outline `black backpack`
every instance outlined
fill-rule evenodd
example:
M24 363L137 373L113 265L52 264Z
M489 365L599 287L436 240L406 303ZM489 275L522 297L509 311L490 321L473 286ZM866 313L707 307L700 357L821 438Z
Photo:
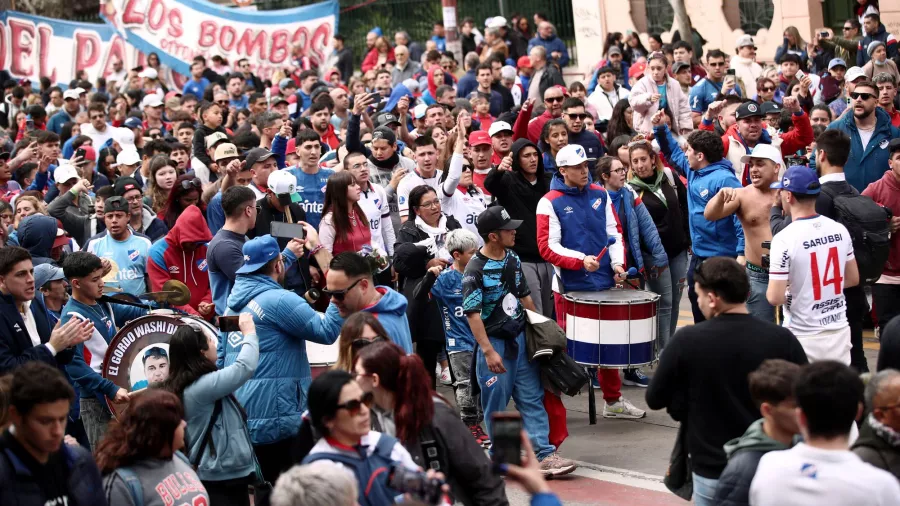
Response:
M890 252L890 211L876 203L870 197L862 195L854 188L851 193L838 193L826 184L822 186L822 191L833 199L833 203L836 214L833 218L848 229L852 242L861 284L871 285L875 283L881 275Z

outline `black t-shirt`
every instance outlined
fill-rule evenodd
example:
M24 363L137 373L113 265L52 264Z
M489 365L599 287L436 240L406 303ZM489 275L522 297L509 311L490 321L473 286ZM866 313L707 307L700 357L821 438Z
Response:
M62 506L75 504L69 494L68 484L69 468L65 461L65 457L60 450L51 454L48 460L44 465L37 461L8 430L3 435L3 446L10 449L21 461L30 472L33 480L41 491L44 502L42 506Z
M525 314L519 299L531 294L524 276L518 256L512 250L507 250L505 257L501 260L490 259L479 251L472 258L466 267L463 282L463 309L466 314L480 312L488 336L503 339L515 338L524 328Z

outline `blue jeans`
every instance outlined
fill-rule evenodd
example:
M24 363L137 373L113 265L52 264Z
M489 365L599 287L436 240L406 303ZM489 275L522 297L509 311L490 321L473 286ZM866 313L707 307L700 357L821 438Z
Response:
M661 352L677 328L680 302L686 282L686 273L688 262L686 250L675 257L670 259L668 268L657 278L647 278L647 288L660 296L658 307L658 345ZM652 256L644 254L644 265L652 265Z
M713 506L716 488L718 483L718 479L712 479L699 476L695 473L692 473L693 483L693 496L692 498L695 506Z
M759 272L752 270L748 267L746 271L749 279L750 289L749 295L746 303L749 313L756 318L771 322L775 322L775 308L769 304L766 295L768 284L768 274Z
M489 370L482 349L478 348L476 356L476 373L481 391L480 398L488 433L493 437L492 426L492 413L506 411L510 398L515 400L516 408L522 417L524 428L529 435L538 459L541 460L557 450L549 441L549 425L548 416L543 404L544 389L541 383L539 366L537 362L529 362L526 357L525 335L523 331L517 336L518 352L516 359L507 359L504 354L508 342L493 337L489 338L494 350L502 357L506 373L496 374Z

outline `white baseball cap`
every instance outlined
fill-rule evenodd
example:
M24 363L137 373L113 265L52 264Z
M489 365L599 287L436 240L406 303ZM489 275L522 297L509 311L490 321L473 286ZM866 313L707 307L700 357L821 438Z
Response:
M741 163L750 163L751 159L765 159L773 161L776 164L785 167L780 148L773 146L770 144L764 144L760 143L755 146L750 154L745 155L740 158Z
M134 131L129 128L123 127L120 127L113 129L112 138L123 150L135 149L136 151L134 139Z
M147 67L142 71L138 75L139 77L152 79L154 80L158 78L158 73L155 69L151 67Z
M81 88L72 88L74 89L69 89L64 92L63 95L64 100L69 99L79 100L81 94L80 89Z
M141 158L139 154L136 149L133 148L129 149L125 149L117 155L116 160L117 165L124 165L126 166L135 165L141 162Z
M299 195L296 193L297 183L296 177L286 170L276 170L270 174L267 183L267 188L276 195L283 194L290 194L294 202L299 201Z
M503 27L507 25L507 21L504 17L500 16L496 16L487 20L486 24L486 28L499 28Z
M852 82L857 79L861 77L867 77L866 73L862 68L857 66L852 66L854 67L849 68L845 74L844 78L846 82Z
M157 94L153 93L145 96L141 102L141 108L152 107L160 107L164 104L161 96Z
M739 49L743 47L750 46L756 46L752 36L746 34L739 37L736 41L736 48Z
M581 145L575 144L569 144L561 149L556 156L556 163L558 167L568 167L580 165L582 163L588 161L585 150Z
M414 119L420 119L424 117L426 113L428 106L427 104L419 104L414 107L413 113Z
M65 183L73 179L79 179L80 175L77 169L73 164L66 163L56 168L53 175L54 177L54 181L58 183Z
M489 129L489 136L493 137L496 134L505 131L513 132L513 130L509 123L502 121L494 121L491 125Z

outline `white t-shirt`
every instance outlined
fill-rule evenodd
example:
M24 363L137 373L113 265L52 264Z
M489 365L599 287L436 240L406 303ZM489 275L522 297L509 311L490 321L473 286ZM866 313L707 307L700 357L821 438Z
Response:
M857 129L860 136L862 146L864 151L869 143L874 133L874 127L870 130L864 130L859 128Z
M94 149L102 149L107 142L112 138L115 128L108 124L103 132L98 132L90 122L80 124L81 134L91 138Z
M373 248L386 252L389 256L393 256L394 245L396 238L390 214L390 209L385 190L382 186L370 182L370 188L366 191L361 191L359 203L370 224L371 240Z
M789 328L797 337L817 335L823 331L841 330L849 325L846 316L846 303L843 293L847 262L854 259L853 247L848 231L842 224L823 216L817 215L812 217L795 220L784 229L773 237L770 252L771 257L770 280L786 280L788 284L786 298L784 327Z
M431 187L440 195L440 182L442 174L442 170L436 170L433 177L426 179L421 176L417 168L406 174L400 182L397 189L399 216L408 216L409 212L409 207L408 198L411 190L420 185L427 185Z
M33 346L37 346L41 344L41 339L36 326L36 322L30 309L31 301L27 301L25 304L25 312L19 314L23 319L26 329Z
M894 476L863 461L851 451L819 449L800 443L790 450L769 452L762 456L750 487L749 501L753 506L791 506L826 505L883 506L900 504L900 485Z

